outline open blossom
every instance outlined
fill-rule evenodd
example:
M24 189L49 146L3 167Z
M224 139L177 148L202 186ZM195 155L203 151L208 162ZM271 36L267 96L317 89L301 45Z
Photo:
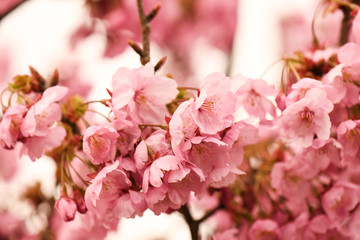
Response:
M315 217L309 222L309 223L305 233L305 236L307 240L320 240L335 239L348 240L352 239L351 237L341 233L334 223L325 215L319 215Z
M114 207L116 204L116 200L122 195L122 191L127 189L131 186L131 182L128 178L126 174L123 170L119 169L119 161L117 160L110 164L109 164L102 169L91 182L91 183L86 190L85 195L85 202L87 207L90 211L94 212L99 216L107 217L112 218L111 214L108 209ZM114 212L113 214L119 214Z
M343 155L348 156L354 156L358 153L360 144L360 121L358 120L354 121L352 120L348 120L343 122L339 125L337 129L338 139L341 144L342 144L343 148Z
M312 144L315 134L319 139L326 140L329 138L331 125L329 114L333 109L333 104L328 99L325 91L315 88L307 91L304 98L290 105L283 111L282 120L283 125L286 136L292 141L304 147L308 147Z
M180 156L184 158L184 152L188 149L191 144L190 140L197 135L199 131L199 127L195 122L191 113L190 105L195 101L191 99L182 103L181 103L174 113L169 123L169 132L171 136L171 144L175 155Z
M272 86L267 84L264 80L258 79L241 79L244 83L236 88L235 93L238 98L238 104L244 107L248 114L252 116L259 117L261 120L266 119L266 115L267 113L274 117L276 116L276 113L274 105L267 97L273 97L277 94L277 90ZM238 81L240 76L233 78L233 82L234 80Z
M0 124L0 136L1 146L5 148L13 148L17 142L18 138L22 137L22 135L20 129L21 124L23 120L24 114L25 114L27 110L26 106L21 105L17 105L8 109L5 113L2 120Z
M119 135L115 129L109 126L103 125L97 126L91 126L85 131L83 141L83 149L84 153L88 156L90 161L94 164L99 164L114 160L116 152L116 145L117 139Z
M322 196L322 206L325 212L329 219L336 222L341 225L344 220L348 217L349 212L355 208L359 202L359 187L353 184L345 182L339 182L329 190Z
M254 223L252 225L249 231L249 236L251 240L277 240L279 237L279 230L277 222L274 221L269 219L264 219L262 220L258 220Z
M166 104L170 103L178 95L177 85L175 80L159 75L155 75L153 66L149 63L144 66L137 69L120 68L114 75L112 80L113 90L111 102L114 108L118 110L124 108L128 113L136 122L146 124L158 124L164 121L165 116L167 113Z
M165 131L161 130L158 130L145 140L141 141L137 147L134 154L137 169L143 173L143 178L142 187L145 194L148 190L150 185L154 187L161 187L163 184L164 174L168 171L180 169L182 160L179 158L171 154L170 146L165 140Z
M56 201L55 206L55 207L57 211L63 220L67 222L70 221L71 221L75 218L76 210L77 212L77 207L74 201L71 199L67 197L61 197Z
M54 148L60 145L64 139L66 135L66 132L64 128L60 126L50 128L48 134L45 136L39 136L27 137L23 142L23 144L20 150L20 156L26 155L27 156L33 161L34 161L42 156L45 152Z
M31 106L24 119L21 126L21 131L24 137L35 136L45 136L49 133L49 129L52 127L55 122L60 121L61 117L61 112L60 105L56 102L61 100L68 92L68 88L60 86L56 86L46 89L41 99L32 106Z
M191 111L193 118L195 122L198 126L201 132L207 134L215 134L220 131L230 126L234 119L233 115L235 111L236 103L236 99L235 95L231 92L231 84L230 79L223 74L219 73L214 73L209 75L203 80L203 84L199 89L200 93L199 97L191 104Z
M293 103L305 97L307 91L311 89L316 88L320 89L326 92L327 96L328 99L335 103L339 102L339 95L336 88L335 87L328 84L324 84L324 83L315 79L308 78L304 78L302 79L291 86L292 90L287 96L286 99L286 105L288 106Z

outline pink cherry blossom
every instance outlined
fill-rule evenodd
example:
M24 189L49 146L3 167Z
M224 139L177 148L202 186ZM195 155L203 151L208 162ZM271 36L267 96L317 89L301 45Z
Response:
M334 223L325 215L318 215L310 221L307 229L305 234L307 240L318 240L337 239L348 240L353 239L341 233Z
M0 139L2 147L7 148L14 148L15 145L18 139L22 137L22 134L20 130L21 124L23 120L23 118L27 110L26 106L21 105L17 105L15 106L10 108L6 111L0 124Z
M238 104L244 107L248 114L252 116L258 117L262 120L266 119L266 115L267 113L274 117L276 116L275 108L273 103L267 97L274 97L277 93L274 87L267 84L264 80L258 79L244 79L242 85L236 89L235 93L238 98ZM236 81L239 77L235 77L232 81Z
M304 147L310 146L312 144L315 134L319 139L326 140L329 138L331 124L329 114L333 109L333 104L327 98L326 91L315 88L307 91L305 97L298 101L288 106L283 112L282 118L281 118L285 133L289 140L298 144Z
M170 103L176 96L178 92L176 82L172 79L159 75L155 75L153 66L149 63L144 66L137 69L130 70L126 68L120 68L114 75L112 80L113 90L111 102L112 102L114 108L119 110L125 107L131 117L140 124L158 124L163 122L166 114L167 114L166 104Z
M87 128L84 134L83 143L83 150L89 159L93 164L99 164L114 160L116 152L116 143L119 135L115 129L109 126L105 125L101 125L97 126L91 126Z
M58 240L81 239L95 240L104 239L108 233L109 229L105 228L101 223L101 219L99 219L93 212L89 211L85 214L77 214L75 219L70 222L64 222L57 213L53 215L51 221L51 229L54 234Z
M174 113L169 123L169 132L171 136L171 142L172 148L174 152L177 156L185 157L184 153L189 147L190 142L189 141L199 133L199 127L195 122L191 113L190 105L195 101L191 99L182 103L181 103Z
M18 155L20 145L17 145L14 149L8 150L9 149L0 148L0 179L7 181L11 180L16 174L19 167L20 166L19 161Z
M308 179L314 177L318 175L320 171L325 170L331 162L337 166L342 166L343 162L340 154L341 146L337 141L332 138L328 140L324 141L326 140L315 139L312 146L304 149L299 157L302 163L297 170L298 172L302 172Z
M71 221L75 218L76 210L77 212L77 207L74 201L71 199L67 197L61 197L56 201L55 206L55 207L58 213L64 221L69 222L67 221Z
M155 160L151 165L151 166L145 169L143 179L143 189L145 193L147 192L149 184L150 184L155 187L161 187L163 183L164 173L165 172L179 169L181 166L181 159L180 159L173 155L166 155Z
M202 84L199 89L200 93L199 97L191 104L191 111L194 121L198 125L201 132L207 134L215 134L220 131L231 125L234 119L233 115L235 112L236 103L236 99L235 95L231 92L231 83L229 78L225 77L225 75L220 73L214 73L209 75L204 79Z
M209 183L221 181L223 177L224 177L233 171L236 173L241 173L241 171L230 164L229 148L227 144L220 140L214 137L196 137L192 138L191 143L191 148L186 151L186 155L185 159L193 164L201 170Z
M239 231L240 230L236 228L233 228L226 230L222 232L218 232L214 235L212 239L215 240L238 240L239 238L238 236L240 235Z
M116 204L116 208L118 208L120 213L122 217L130 218L134 218L136 216L142 216L143 212L147 209L147 205L145 199L144 193L135 191L129 190L129 193L123 195L117 200Z
M303 240L304 238L305 230L308 225L309 220L309 216L307 212L304 212L298 216L295 220L288 223L280 227L280 239L283 240L289 240L287 239L296 240Z
M275 221L268 219L264 219L262 220L258 220L254 223L253 224L249 230L249 236L251 240L277 240L279 237L279 230L278 225Z
M201 195L206 187L205 182L205 178L201 170L195 167L190 164L185 164L183 161L179 169L176 169L165 173L164 180L168 187L167 194L171 202L180 206L186 204L189 200L191 191L197 196Z
M359 187L356 185L344 182L344 183L340 182L335 185L322 196L322 206L326 214L331 220L336 222L341 225L343 221L347 218L350 211L354 209L359 202Z
M50 127L52 127L55 122L60 121L61 117L61 112L60 105L56 102L61 100L68 92L68 88L59 86L55 86L47 89L43 94L41 99L32 106L31 106L24 119L21 125L21 129L22 135L26 137L33 136L46 136L49 132Z
M104 219L105 223L112 220L109 220L114 217L118 218L118 212L111 211L110 209L116 205L116 200L122 195L123 191L127 190L131 186L131 182L126 174L123 170L119 169L119 161L114 161L113 163L109 164L102 169L91 182L91 183L86 190L85 195L85 202L88 209Z
M42 156L45 152L61 145L66 135L66 130L62 127L59 126L57 127L50 128L48 134L45 136L38 136L28 137L23 140L23 144L20 150L20 156L24 155L29 157L32 161L34 161Z
M300 159L296 158L292 158L284 162L277 162L272 169L271 174L271 183L272 187L276 190L278 194L286 197L286 198L300 202L310 193L310 184L306 181L308 176L304 174L304 164ZM312 170L308 167L307 168L308 170Z
M358 153L360 144L360 121L358 120L354 121L352 120L348 120L343 122L339 125L337 129L338 139L341 144L342 144L343 148L343 154L346 156L354 156Z
M334 103L335 103L339 102L338 93L335 87L329 85L317 80L309 78L304 78L302 79L291 86L292 90L287 96L286 99L286 105L288 106L293 103L305 97L307 91L313 88L318 88L325 91L327 95L327 98Z

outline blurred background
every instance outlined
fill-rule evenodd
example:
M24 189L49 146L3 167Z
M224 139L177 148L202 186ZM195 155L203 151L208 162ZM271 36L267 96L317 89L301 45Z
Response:
M75 48L70 47L74 34L89 16L82 0L29 0L20 6L0 22L0 77L2 89L16 74L29 74L28 65L36 69L45 77L50 77L54 70L58 69L61 77L74 79L92 87L88 99L104 99L107 95L105 88L111 89L111 77L119 67L140 67L139 56L130 48L112 58L102 56L107 45L102 34L93 34L80 42ZM318 2L313 0L239 0L237 6L237 23L232 53L229 57L224 52L200 40L193 47L190 63L196 68L190 80L183 82L188 86L196 87L207 74L214 72L227 72L231 77L239 73L251 78L263 78L272 84L279 85L283 64L279 63L265 70L285 54L289 55L297 48L302 49L311 46L311 24ZM0 183L0 210L4 209L21 218L31 218L25 224L35 231L42 228L41 216L33 217L28 204L19 200L19 196L27 187L31 186L37 181L41 182L41 190L50 196L56 194L54 175L56 165L46 158L33 162L24 158L18 162L13 159L0 161L0 172L3 179ZM156 216L147 211L142 218L126 219L121 221L117 232L110 233L106 239L138 240L143 239L190 239L189 229L178 214ZM337 31L340 25L329 24L332 20L320 18L316 22L319 35ZM165 55L158 46L152 44L151 53L154 63ZM170 71L165 64L163 72ZM333 40L322 38L330 44ZM0 225L5 223L0 220Z

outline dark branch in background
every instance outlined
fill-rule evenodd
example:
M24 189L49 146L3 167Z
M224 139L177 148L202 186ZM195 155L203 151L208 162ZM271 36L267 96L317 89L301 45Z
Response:
M206 220L211 216L217 211L220 209L224 208L224 207L221 203L218 207L206 213L204 216L197 220L193 219L193 218L187 206L185 205L184 205L177 211L179 212L183 215L187 224L190 229L191 237L192 240L196 240L200 239L199 230L200 224Z
M150 38L149 40L150 34L150 25L145 14L143 6L142 0L137 0L138 12L140 20L141 27L142 41L142 54L140 59L142 64L144 65L150 61Z
M347 6L341 6L340 8L342 11L344 15L341 26L341 29L339 41L338 43L340 47L341 46L345 44L348 40L351 27L352 23L351 21L353 17L352 14L351 14L354 9L351 8ZM360 0L352 0L351 3L359 5L360 4Z
M0 21L3 20L3 19L14 11L20 6L24 3L28 1L29 0L23 0L12 6L5 12L4 13L0 13Z
M190 229L191 235L191 239L194 240L198 240L199 238L199 228L200 222L193 219L189 210L186 205L183 205L178 211L184 216L185 220L188 225Z

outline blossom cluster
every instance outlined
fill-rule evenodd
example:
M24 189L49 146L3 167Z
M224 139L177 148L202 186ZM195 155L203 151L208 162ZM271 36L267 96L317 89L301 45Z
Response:
M68 94L70 89L59 81L57 72L47 81L34 69L30 67L31 75L17 75L1 94L2 98L8 97L7 106L1 101L3 115L0 125L0 144L5 149L19 148L19 156L27 156L34 161L44 155L50 156L57 165L57 181L60 195L55 201L55 211L50 214L50 227L57 239L103 239L108 231L116 229L121 218L141 217L148 208L156 214L178 212L182 213L190 228L193 240L198 239L198 224L207 223L213 227L206 239L248 239L252 240L299 239L360 239L360 208L359 162L360 154L360 85L359 81L360 47L360 13L354 12L352 22L352 40L337 48L320 48L299 52L293 58L284 58L287 73L279 90L262 79L253 79L240 75L229 77L222 73L212 73L205 77L198 88L178 86L179 80L157 72L158 68L150 63L134 69L121 67L113 75L111 89L107 89L108 98L94 101L86 101L79 95ZM96 7L92 13L95 17L110 18L113 29L123 28L123 21ZM204 215L198 219L191 217L190 206L204 211ZM94 104L101 104L106 110L102 112L90 108ZM6 214L0 213L0 217L17 222ZM23 226L17 228L19 233Z

